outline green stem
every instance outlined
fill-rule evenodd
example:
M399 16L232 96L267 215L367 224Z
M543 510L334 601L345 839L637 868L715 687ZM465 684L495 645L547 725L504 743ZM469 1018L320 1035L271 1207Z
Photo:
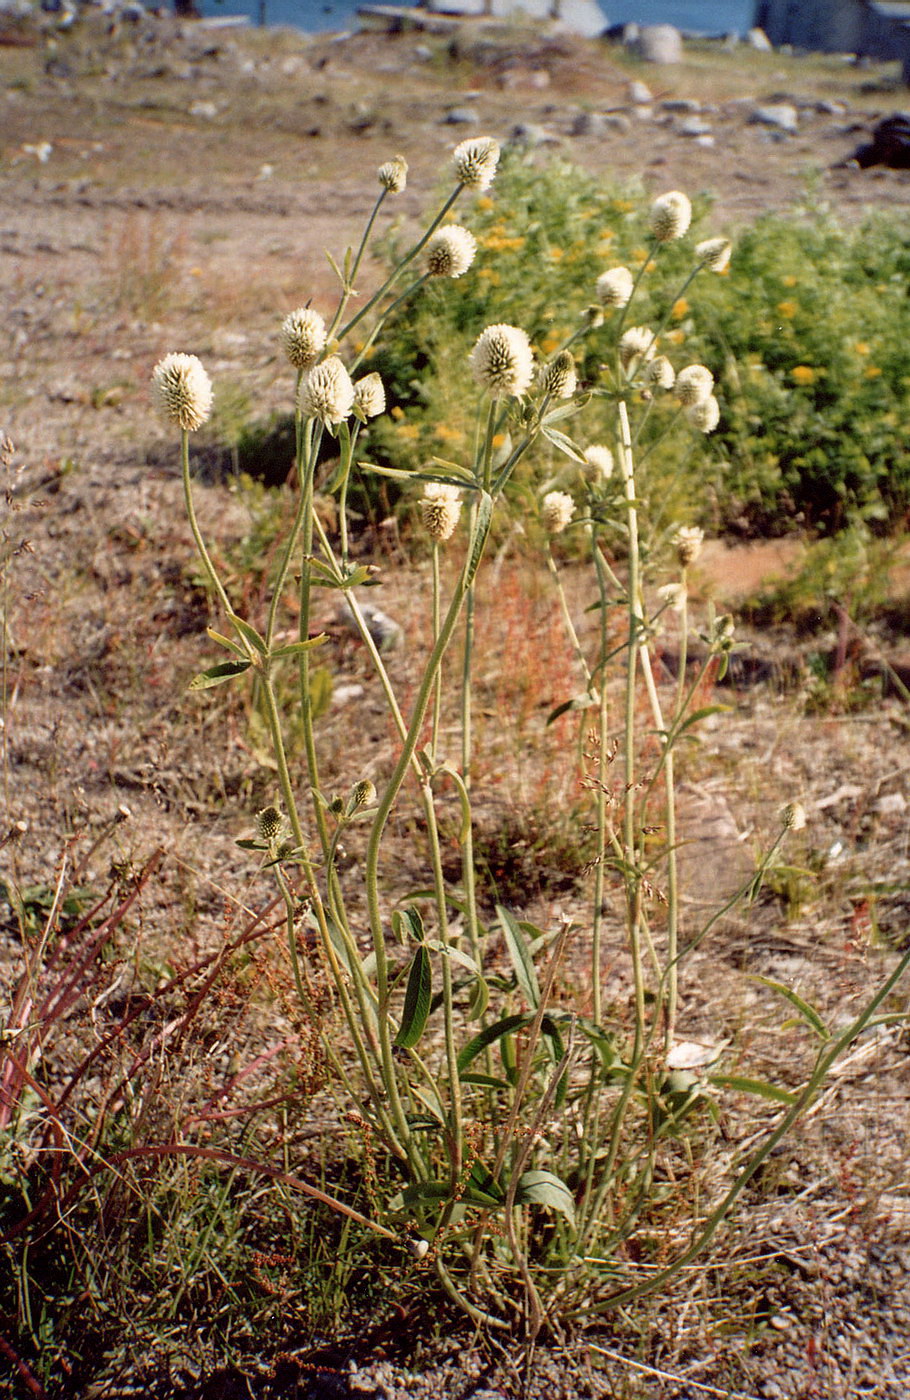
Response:
M192 494L189 461L188 431L184 428L181 432L181 460L183 485L186 509L191 531L208 579L219 599L224 610L230 615L233 611L229 599L212 562L202 536L197 519Z

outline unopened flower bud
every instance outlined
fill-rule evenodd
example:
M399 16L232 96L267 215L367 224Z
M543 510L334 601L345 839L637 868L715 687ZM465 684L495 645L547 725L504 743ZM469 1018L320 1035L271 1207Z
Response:
M385 392L381 376L375 371L355 381L354 386L354 410L358 417L364 420L378 416L385 411L386 403Z
M541 514L544 526L549 534L559 534L569 525L575 510L575 505L571 496L567 493L560 491L551 491L544 496L541 507Z
M401 193L406 187L408 164L402 155L397 155L390 160L382 164L377 171L377 177L381 186L390 193L395 194Z
M563 350L550 363L543 367L540 373L541 386L545 393L554 398L567 399L572 397L577 387L577 374L574 359L569 351Z
M283 823L280 811L273 804L260 810L256 816L256 825L258 834L262 840L271 841L278 837L282 829Z
M206 422L211 412L213 395L211 382L198 356L172 352L158 362L154 368L152 377L153 387L159 409L168 419L185 431L195 431Z
M781 810L781 822L786 829L797 831L805 828L807 821L805 809L799 802L786 804Z
M654 200L650 213L650 226L655 239L661 243L673 241L682 237L687 231L691 221L692 211L690 200L685 194L679 191L671 191Z

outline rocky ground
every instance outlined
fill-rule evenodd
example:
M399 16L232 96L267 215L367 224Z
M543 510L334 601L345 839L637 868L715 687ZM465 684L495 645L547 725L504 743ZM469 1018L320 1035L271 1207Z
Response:
M408 221L427 205L453 144L474 132L522 143L534 160L559 156L653 194L675 186L713 198L712 232L813 201L856 219L872 205L907 210L910 171L859 170L844 163L881 117L907 101L890 70L689 45L682 65L647 69L611 47L562 35L464 24L454 32L318 38L221 32L152 18L79 24L66 34L0 24L0 269L6 337L0 344L0 426L12 444L5 452L8 635L3 742L4 825L25 824L5 867L23 882L51 881L66 835L101 832L129 807L124 846L138 860L160 844L167 858L147 915L154 937L190 936L202 945L220 928L225 890L242 888L250 866L233 842L269 793L248 734L229 707L202 708L183 693L184 679L205 663L206 602L196 583L170 442L150 411L150 367L171 348L193 349L230 393L220 420L285 407L274 349L275 318L309 298L328 302L333 276L323 254L356 238L374 197L374 168L399 150L412 165L399 216ZM249 1367L246 1378L212 1373L214 1358L150 1364L138 1393L215 1397L371 1393L399 1396L577 1396L905 1398L910 1384L907 1035L886 1025L854 1046L804 1130L709 1260L648 1312L523 1359L464 1344L384 1359L339 1351L322 1369L304 1353L284 1370ZM812 819L793 855L818 881L783 880L765 903L730 921L696 959L680 1025L692 1038L738 1036L746 1005L754 1019L752 1072L796 1076L806 1048L773 998L743 976L758 973L795 984L837 1023L888 970L907 934L909 742L904 703L895 697L871 709L812 714L810 680L800 671L786 692L774 683L734 694L735 711L710 731L683 802L695 858L688 896L694 905L737 873L773 827L779 803L799 795ZM339 787L381 769L389 737L376 713L364 658L342 638L332 641L337 700L324 729ZM216 547L235 559L256 525L249 501L217 482L200 487L200 516ZM387 579L383 605L419 636L421 582L390 539L373 542ZM745 566L719 546L702 584L721 603L732 599ZM541 881L529 914L545 925L572 899ZM795 640L763 638L764 653L793 655ZM408 647L389 664L407 682Z

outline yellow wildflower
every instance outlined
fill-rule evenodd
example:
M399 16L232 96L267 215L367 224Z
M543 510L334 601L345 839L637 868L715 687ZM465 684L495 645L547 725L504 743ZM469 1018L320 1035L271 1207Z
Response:
M673 320L681 320L687 313L689 309L689 303L685 297L680 297L673 305L671 312Z
M777 310L780 315L788 319L793 319L798 311L798 304L790 300L785 300L778 303Z
M815 369L810 366L801 364L793 368L790 373L793 380L797 385L804 386L814 383L817 377Z

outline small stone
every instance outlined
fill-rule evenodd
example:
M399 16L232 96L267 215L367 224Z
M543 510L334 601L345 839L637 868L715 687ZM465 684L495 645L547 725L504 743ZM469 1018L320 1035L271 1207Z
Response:
M679 63L683 55L681 33L673 25L660 24L641 26L635 48L638 56L647 62L664 65Z
M749 119L751 123L764 125L789 134L795 134L798 128L798 111L792 103L777 103L754 108Z
M748 31L746 38L746 43L758 52L773 52L773 46L764 31L764 30L758 27L754 27Z
M550 144L557 144L559 138L542 126L532 123L517 123L511 130L507 139L508 145L528 149Z
M690 117L680 122L676 128L678 133L683 136L692 138L699 137L710 134L712 129L710 123L705 122L702 118L696 117Z
M701 112L701 104L695 100L687 99L668 99L661 102L660 106L663 111L671 113L684 114L691 114Z
M653 103L653 95L647 85L639 80L630 82L628 91L629 101L635 105L647 105Z
M480 125L480 117L476 110L464 107L457 107L449 110L443 119L443 124L456 125Z

